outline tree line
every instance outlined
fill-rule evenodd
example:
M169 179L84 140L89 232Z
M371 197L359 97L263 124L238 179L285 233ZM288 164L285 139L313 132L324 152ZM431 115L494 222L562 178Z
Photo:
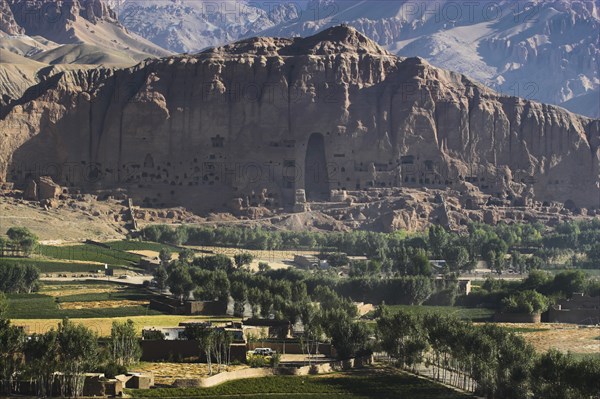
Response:
M0 393L7 395L22 393L31 394L29 389L20 393L22 386L19 382L29 382L38 397L49 397L56 395L67 397L77 397L82 396L85 373L92 372L103 372L107 377L126 372L127 367L138 362L141 356L141 351L132 320L123 323L113 322L110 339L103 345L99 344L98 336L88 328L65 319L59 323L57 329L53 329L43 334L34 334L27 338L23 329L12 324L6 317L6 299L0 293Z
M596 357L587 357L579 360L571 355L552 350L540 355L521 337L493 324L474 325L451 316L439 314L418 315L403 311L393 314L384 306L378 308L377 333L380 348L386 352L399 367L415 370L419 364L426 364L433 368L435 379L491 399L509 398L514 399L538 398L551 399L570 399L594 397L600 394L600 359Z
M458 297L457 303L464 306L482 306L510 312L529 313L539 313L545 311L552 304L561 299L569 298L575 293L582 293L594 297L600 296L600 280L589 278L589 275L579 270L569 270L553 275L544 271L532 271L523 281L511 281L488 278L478 290L474 290L467 296Z
M479 259L485 260L491 268L499 272L508 268L521 272L538 269L566 254L573 254L576 266L590 268L600 267L600 220L594 219L585 221L563 222L551 230L540 223L510 225L502 223L492 226L481 223L471 223L464 233L453 232L436 225L432 226L424 233L409 234L405 232L382 233L358 231L326 233L316 232L271 231L260 228L232 227L212 227L151 225L143 229L142 234L146 240L177 245L187 244L192 245L221 246L261 250L296 250L301 249L320 250L324 253L340 253L356 256L367 256L381 265L372 265L376 273L403 275L428 275L432 273L428 259L446 260L446 272L456 272L473 269ZM526 257L522 252L530 252Z
M38 237L25 227L10 227L6 233L6 237L0 236L0 257L9 255L16 256L24 255L29 256L35 249L38 245Z
M39 287L39 270L35 267L31 265L25 265L9 263L4 263L0 259L0 292L7 293L30 293L36 291Z
M213 374L212 360L215 360L217 364L217 373L221 371L223 365L229 365L231 360L231 352L230 347L233 342L233 335L229 332L221 328L212 328L212 326L192 325L187 325L184 330L184 334L187 339L196 341L198 342L199 350L203 353L207 363L209 375Z
M341 279L330 274L313 273L296 269L272 270L266 265L258 273L253 273L241 266L250 262L252 257L239 256L245 260L235 262L225 255L217 255L194 258L184 254L179 256L178 260L170 261L171 255L163 251L162 264L154 273L154 281L161 292L168 288L172 295L181 300L186 300L192 294L196 300L219 301L227 301L230 295L234 301L234 313L241 316L247 303L250 308L253 316L267 317L271 315L280 319L291 319L297 312L295 306L314 294L321 287L327 287L340 296L358 302L400 304L421 304L425 302L441 305L451 305L457 292L457 282L456 278L436 279L429 276L400 276L383 279L374 277L356 277Z
M234 301L234 314L239 317L243 317L245 306L249 305L252 317L273 318L277 320L284 320L294 324L301 322L304 328L301 344L307 354L314 353L320 342L329 336L340 355L345 358L353 356L356 352L365 348L368 333L361 324L353 322L358 313L351 295L345 295L345 291L352 291L351 287L328 286L325 280L316 279L309 273L295 269L279 270L271 270L267 268L257 273L252 273L231 261L231 259L223 255L218 255L192 259L186 256L180 256L178 260L168 261L172 256L165 254L161 257L166 265L160 267L155 273L155 280L160 289L169 288L172 294L184 300L191 291L196 299L213 300L225 300L230 294ZM199 341L201 350L205 351L206 359L219 358L215 352L219 350L221 339L202 327L190 327L185 333ZM211 342L216 339L217 344Z

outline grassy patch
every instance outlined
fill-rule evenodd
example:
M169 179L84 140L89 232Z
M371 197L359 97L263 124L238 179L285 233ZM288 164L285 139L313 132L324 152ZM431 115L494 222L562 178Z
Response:
M280 398L362 398L404 398L419 399L430 398L449 399L468 398L469 396L461 394L437 384L388 369L367 369L358 371L339 373L321 376L276 376L232 381L212 388L192 388L188 389L168 388L163 388L148 390L127 390L133 398L169 398L220 397L235 398L246 395L257 397Z
M575 353L571 352L571 354L575 359L579 361L587 359L600 359L600 353Z
M415 314L435 313L452 314L463 320L470 320L478 322L491 321L494 311L493 309L479 308L471 308L455 306L429 306L423 305L419 306L403 305L390 305L389 308L392 313L402 310Z
M65 317L74 318L92 318L115 317L121 317L145 315L160 315L161 313L151 309L147 306L135 306L116 308L78 309L60 309L58 300L50 296L39 294L8 294L8 317L11 319L61 319Z
M555 275L562 272L568 271L579 270L593 277L600 277L600 269L568 269L564 268L566 269L545 269L543 270L549 272Z
M59 246L52 246L42 245L39 249L39 253L46 257L57 259L69 260L90 261L104 263L114 266L134 266L141 260L140 256L123 251L90 244L81 244L83 245Z
M132 300L149 300L152 294L135 287L127 287L116 292L84 293L65 296L60 297L60 302L82 302L105 301Z

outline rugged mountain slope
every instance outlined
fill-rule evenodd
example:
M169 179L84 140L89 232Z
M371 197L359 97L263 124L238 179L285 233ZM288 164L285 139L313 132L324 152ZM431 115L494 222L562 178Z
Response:
M116 53L121 53L117 58L131 65L145 58L168 55L169 52L141 37L129 32L118 22L115 12L102 0L73 0L61 2L50 0L27 1L23 0L3 0L0 4L4 22L0 22L0 32L4 33L0 39L0 46L10 51L16 49L19 54L28 56L36 53L36 46L41 51L48 50L43 43L35 44L37 40L31 37L43 38L39 41L49 40L59 45L70 45L60 50L63 54L71 50L76 54L66 58L74 59L81 58L81 54L89 50L85 45L92 46L94 52L105 51L110 59ZM33 42L30 49L26 53L22 54L18 49L25 47L26 41ZM2 44L9 40L13 42L21 41L20 46Z
M118 21L115 14L103 0L76 0L61 2L50 0L31 1L19 0L3 0L7 1L16 22L28 36L40 36L60 44L84 44L93 45L109 51L119 51L132 60L141 60L148 57L168 55L166 51L146 40L134 34L129 33Z
M591 112L573 99L595 93L596 98L600 98L600 45L598 41L600 26L600 8L598 0L537 0L528 2L494 1L463 3L443 0L428 4L409 1L340 1L322 0L310 3L302 19L278 25L261 33L266 35L305 36L327 27L344 22L349 24L400 56L423 57L436 66L460 72L502 92L535 100L564 106L572 111L600 118L600 106Z
M551 0L515 1L511 0L466 2L443 0L433 2L400 0L315 0L307 2L245 2L180 0L174 1L121 0L119 18L125 26L165 48L178 52L191 52L250 36L305 37L341 23L349 24L395 54L408 57L420 56L436 66L461 72L503 93L563 106L571 111L600 118L600 78L598 74L600 59L598 36L600 17L598 0ZM595 98L592 108L586 98Z
M0 0L0 105L5 105L20 97L34 85L65 69L77 68L88 69L96 65L113 66L131 66L146 58L166 55L170 53L144 39L129 32L117 21L115 13L101 0L73 0L61 2L51 1ZM57 68L50 66L58 64L64 65Z
M17 24L15 20L11 9L7 1L8 0L0 0L0 31L4 32L11 35L18 35L24 33L24 29Z
M250 39L195 55L149 60L133 68L65 72L40 84L15 103L2 109L0 124L0 177L23 184L31 174L52 174L60 183L90 190L124 188L137 201L155 205L179 204L203 212L255 202L276 208L303 202L302 188L309 200L343 198L330 191L375 187L451 187L462 192L477 190L514 202L557 201L579 207L599 208L600 121L569 113L563 109L498 94L460 74L436 68L419 58L398 59L350 27L336 27L304 39Z
M279 23L297 18L299 9L296 5L283 2L259 2L227 0L223 1L171 0L158 0L134 1L122 1L114 5L120 21L132 31L148 39L162 47L178 53L196 52L205 48L221 45L246 37L257 35L266 28L274 26Z

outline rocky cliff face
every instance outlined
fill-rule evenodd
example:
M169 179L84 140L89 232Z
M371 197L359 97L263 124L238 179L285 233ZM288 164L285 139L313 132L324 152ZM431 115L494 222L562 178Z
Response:
M8 0L0 0L0 31L4 32L10 35L16 35L24 33L24 29L17 24L15 20L11 9L7 1Z
M74 0L59 2L52 0L38 0L34 1L8 0L10 6L18 24L30 35L47 35L50 31L67 33L75 21L80 17L85 19L93 24L99 21L117 22L116 14L101 0Z
M328 199L331 190L360 190L372 187L418 187L474 189L516 204L532 200L561 202L573 207L599 208L600 121L578 116L556 107L500 95L459 74L436 68L419 58L402 59L392 55L350 27L335 27L308 38L285 39L263 38L251 39L191 56L149 60L133 68L65 72L39 85L0 112L0 178L23 184L33 175L51 175L58 184L89 189L125 188L138 201L151 205L183 205L202 212L258 203L276 208L294 204L302 188L309 200Z
M1 0L0 5L2 12L0 19L0 50L16 54L50 64L118 64L124 66L129 66L148 57L163 56L172 54L141 37L127 31L118 20L116 14L104 0L71 0L65 1L43 0ZM3 63L8 64L14 63L7 53L3 58ZM28 35L21 38L22 34Z
M313 0L302 2L257 2L244 0L211 2L192 0L113 0L120 21L129 29L165 48L177 52L195 52L210 46L217 46L252 36L305 37L341 23L347 23L396 55L410 57L420 56L436 66L462 73L504 93L546 103L557 104L574 112L596 118L600 117L598 102L600 88L598 31L600 27L599 0L539 0L523 1L505 0L476 2L392 0Z
M209 47L222 45L244 37L257 36L265 29L298 17L299 8L296 4L284 2L271 2L259 3L245 0L237 1L220 1L216 2L189 0L170 1L166 0L147 0L145 1L123 1L113 6L118 12L119 20L129 29L166 49L179 53L193 53Z

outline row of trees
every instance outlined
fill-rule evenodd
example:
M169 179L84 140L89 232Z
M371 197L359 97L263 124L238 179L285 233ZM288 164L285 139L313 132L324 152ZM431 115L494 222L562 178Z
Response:
M213 372L212 363L213 358L217 363L217 372L220 372L223 365L229 365L231 357L230 347L233 341L233 335L229 332L221 328L206 327L198 325L187 325L184 332L187 339L197 341L200 349L206 359L210 376Z
M378 311L377 331L379 344L401 367L414 369L420 364L427 364L434 368L434 378L491 399L498 398L524 399L531 397L549 399L571 399L597 396L600 392L600 359L593 357L577 360L571 356L552 351L540 356L536 355L535 350L520 337L492 324L476 326L453 317L437 314L418 315L402 311L392 315L386 307L380 307Z
M78 397L83 393L84 374L88 372L101 371L109 376L118 372L125 372L127 367L138 362L141 354L133 323L129 321L122 323L114 322L111 333L111 338L106 346L99 346L97 335L82 325L76 324L66 319L61 322L56 330L52 329L44 334L35 334L28 338L22 328L12 325L6 317L6 299L0 295L0 391L7 395L19 392L19 381L34 383L38 397L48 397L57 393L65 397Z
M507 268L523 272L539 268L568 249L574 253L585 254L587 267L597 267L600 259L600 223L595 220L581 222L565 222L550 233L541 223L491 226L479 223L470 224L466 233L449 232L440 226L431 226L426 234L407 234L402 232L380 233L361 231L334 233L270 231L259 228L229 227L216 228L181 226L174 228L167 226L150 226L143 229L144 237L149 240L174 244L189 244L223 246L253 249L268 249L275 250L304 248L355 255L365 255L380 262L371 269L373 273L408 275L428 275L432 273L428 259L446 259L446 273L472 269L478 259L482 259L499 272ZM524 256L518 251L525 248L534 255ZM332 263L338 263L340 256L330 256ZM370 268L361 266L360 274L368 273Z
M447 293L444 301L437 295L438 304L452 304L457 291L457 280L453 278L438 280L428 276L403 276L383 279L377 276L362 277L358 276L342 280L336 276L302 271L296 269L280 270L271 270L267 266L259 273L252 273L245 269L234 266L231 260L222 254L197 258L184 257L172 262L165 262L166 266L158 268L153 277L159 289L164 290L168 288L173 295L181 300L187 299L192 292L195 298L202 300L226 300L231 296L235 302L234 308L236 315L242 316L246 305L250 306L253 316L267 317L272 314L278 318L288 318L295 313L294 305L301 302L311 295L321 286L328 287L339 295L359 302L399 304L421 304L443 291Z
M31 265L25 265L10 263L6 263L0 260L0 292L9 293L30 293L37 290L39 286L39 270L35 267Z
M512 311L523 310L528 312L533 308L533 312L544 311L551 304L560 299L572 297L573 293L578 292L593 296L600 296L600 281L591 278L585 273L580 270L568 270L555 275L542 271L532 271L524 281L510 281L494 279L487 279L479 290L473 291L470 295L461 297L459 301L461 305L472 306L483 305L487 307Z

